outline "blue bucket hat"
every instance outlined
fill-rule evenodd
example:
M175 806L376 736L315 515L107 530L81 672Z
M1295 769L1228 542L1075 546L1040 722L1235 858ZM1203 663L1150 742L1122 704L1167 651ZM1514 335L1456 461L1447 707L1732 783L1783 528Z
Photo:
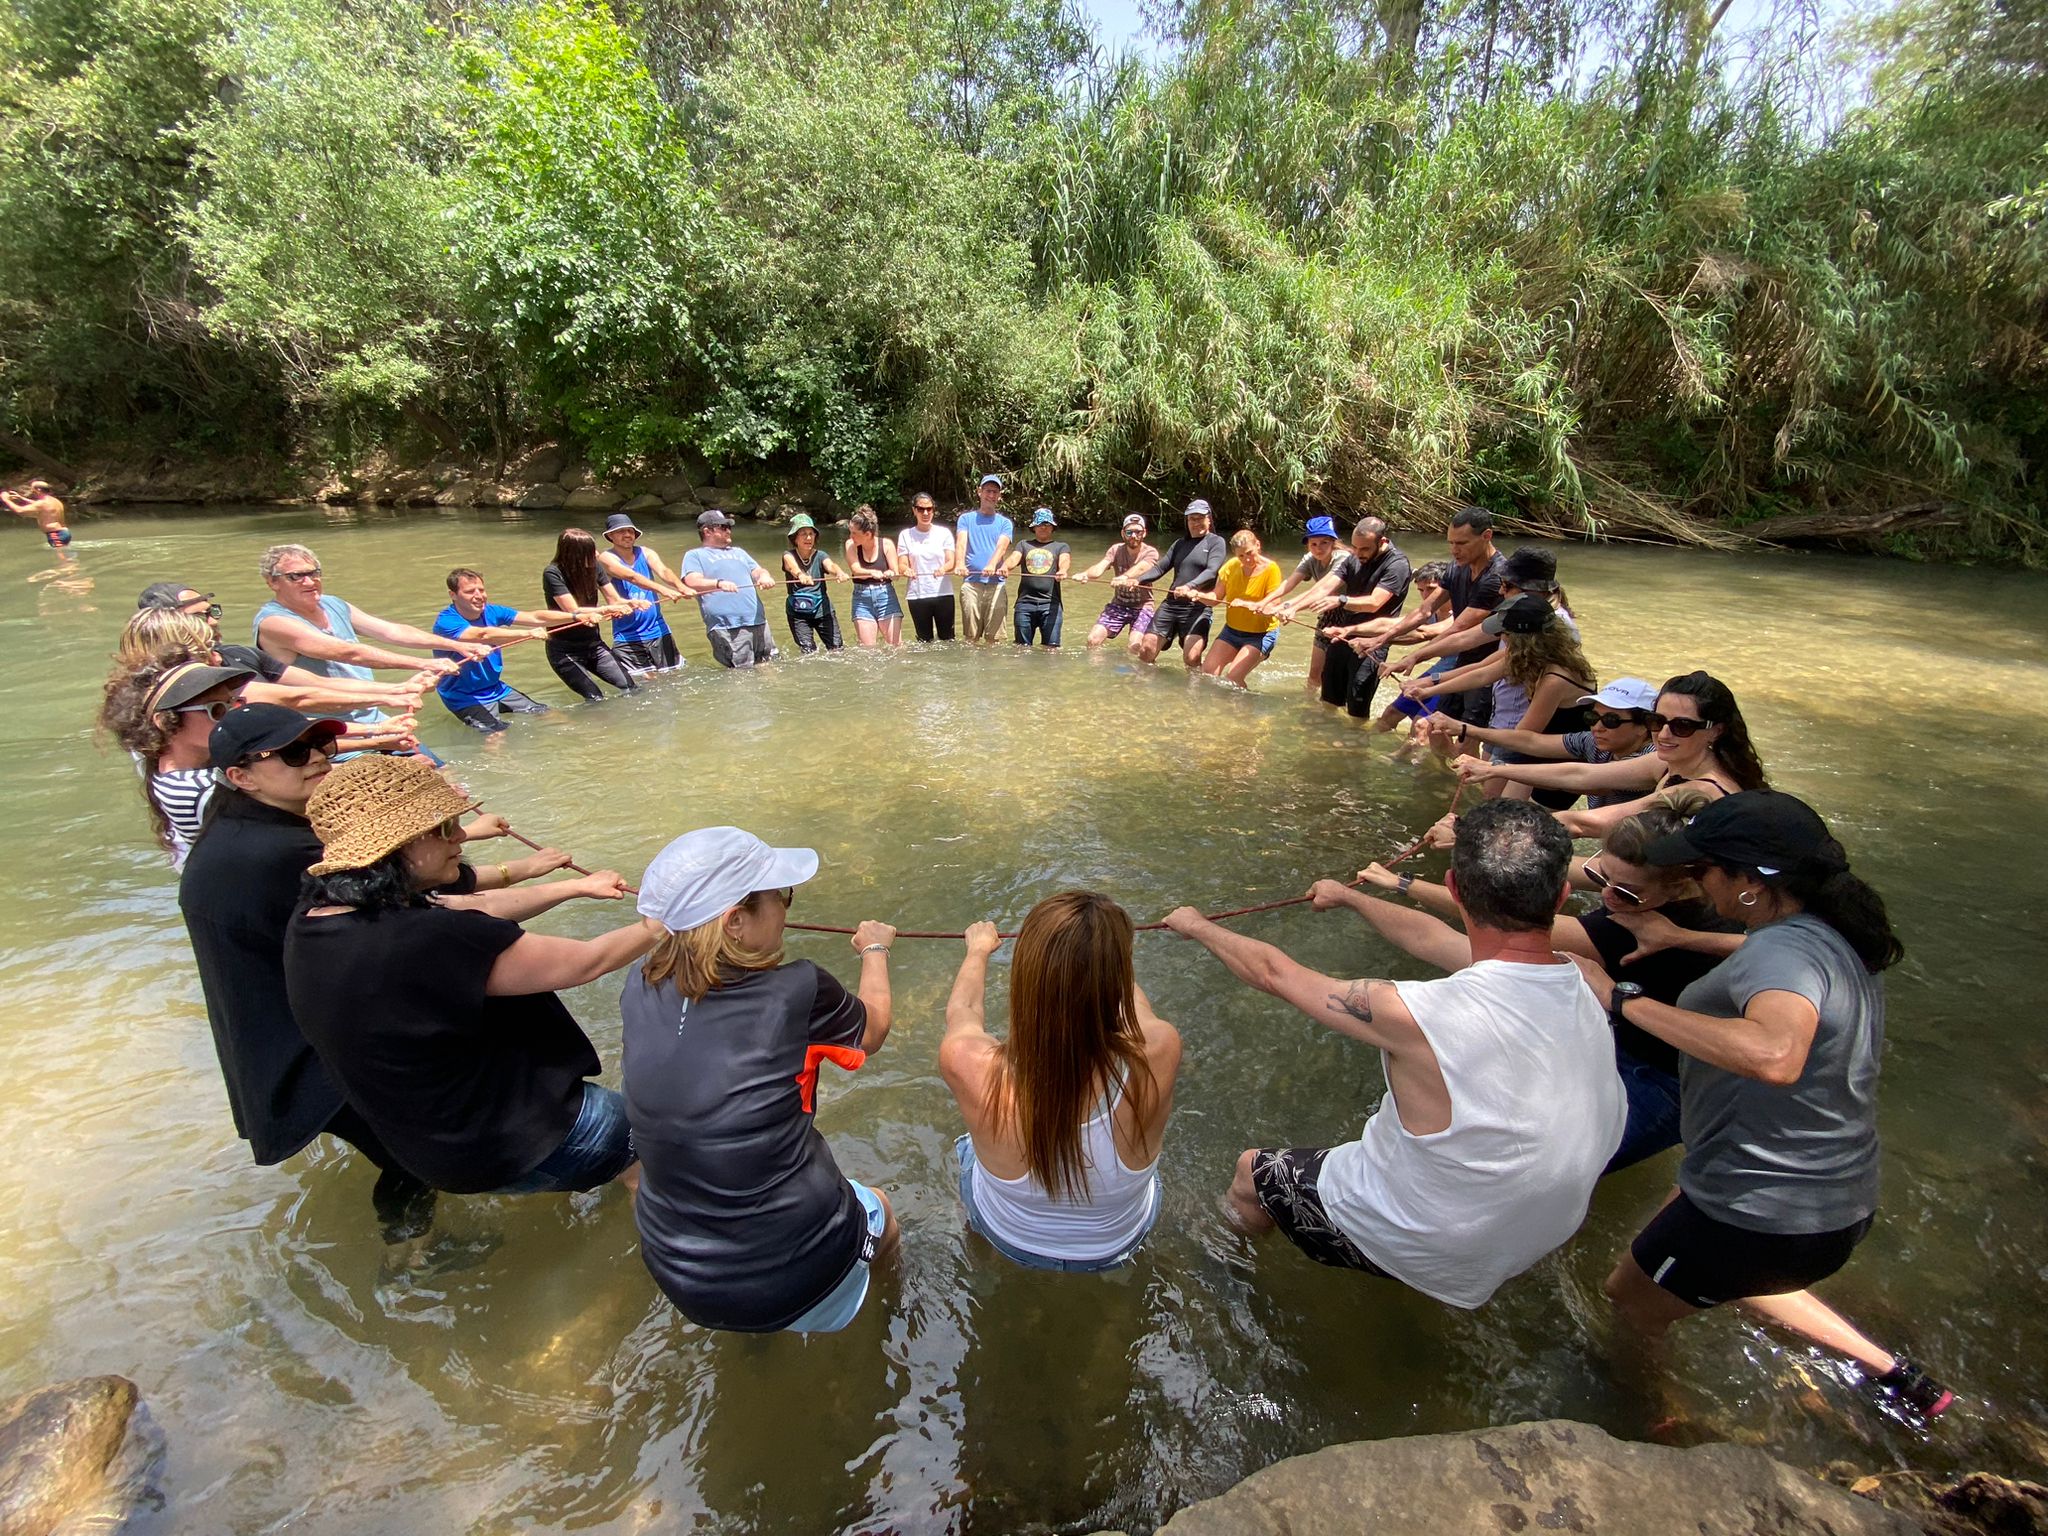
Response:
M1056 518L1051 509L1044 507L1039 507L1033 513L1030 524L1033 528L1045 525L1056 525Z
M1303 540L1304 544L1310 539L1317 537L1326 537L1335 539L1337 535L1334 520L1331 516L1317 516L1308 520Z

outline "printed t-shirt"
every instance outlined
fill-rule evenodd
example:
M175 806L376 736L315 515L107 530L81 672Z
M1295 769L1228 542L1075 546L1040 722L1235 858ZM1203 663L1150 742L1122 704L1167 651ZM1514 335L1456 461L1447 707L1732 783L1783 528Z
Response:
M737 547L715 548L705 546L689 551L684 558L681 571L714 580L731 581L740 589L736 592L705 592L697 599L707 629L751 627L765 622L765 610L752 576L760 568L752 555Z
M772 1332L799 1317L847 1276L862 1251L865 1223L862 1206L814 1124L816 1078L821 1058L857 1068L867 1021L866 1006L812 962L797 961L772 970L747 972L690 1003L671 985L649 986L641 964L630 972L621 997L624 1094L643 1173L635 1210L644 1260L657 1284L685 1316L702 1327Z
M660 607L651 606L644 610L633 611L613 619L613 639L615 643L650 642L666 636L669 631ZM598 578L611 581L624 598L657 602L660 595L654 588L615 574L609 574L600 565ZM645 549L636 542L631 559L622 561L642 577L652 580L652 572ZM612 549L613 558L622 558Z
M1488 614L1500 605L1502 585L1506 575L1506 557L1497 551L1476 575L1460 562L1453 561L1443 587L1450 597L1452 619L1459 617L1470 606ZM1492 637L1480 636L1484 643L1455 656L1455 665L1464 666L1486 659L1495 649Z
M1637 982L1652 1000L1675 1005L1685 989L1720 963L1716 956L1679 948L1666 949L1626 964L1623 960L1637 949L1638 937L1602 907L1577 918L1598 954L1603 968L1615 979ZM1617 1047L1643 1063L1676 1076L1681 1063L1678 1048L1624 1020L1616 1022ZM1696 900L1669 903L1655 910L1679 927L1694 931L1722 933L1740 932L1742 925L1720 918L1708 901Z
M1070 546L1058 538L1042 542L1028 538L1017 550L1021 552L1020 581L1016 602L1019 607L1056 608L1061 607L1061 586L1056 575L1060 557L1071 553Z
M1881 980L1867 971L1843 937L1820 919L1801 913L1752 930L1740 949L1683 992L1678 1007L1716 1017L1740 1017L1754 996L1767 991L1793 992L1814 1005L1820 1018L1799 1080L1781 1088L1685 1056L1681 1061L1681 1125L1685 1150L1678 1185L1707 1215L1731 1225L1780 1235L1834 1232L1873 1214L1878 1204L1879 1150L1875 1103L1884 1033L1884 994Z
M372 669L358 665L309 656L301 652L289 664L331 679L374 680ZM326 632L338 639L355 643L360 639L352 621L348 604L330 595L323 595L318 602L326 621ZM315 628L304 618L273 599L262 605L252 618L252 642L261 648L260 632L263 621L273 617L282 617L309 628ZM372 705L357 709L335 712L337 717L362 724L371 724L386 718L383 712Z
M502 678L503 664L502 653L494 651L486 657L465 661L456 673L437 683L438 694L451 708L494 704L506 696L507 687ZM464 630L472 627L491 628L513 625L518 617L518 610L504 605L486 604L479 619L470 621L451 603L438 614L432 626L434 634L447 638L460 638ZM448 660L463 660L456 652L438 650L433 654Z
M986 577L979 574L982 568L993 561L996 549L1004 538L1014 538L1015 526L1011 519L1001 514L984 514L978 511L962 513L958 523L958 535L965 545L968 582L979 584L989 584L999 581L1001 577Z
M897 536L897 548L912 570L906 589L906 597L913 600L944 595L951 590L948 579L943 573L951 562L956 543L953 531L935 523L928 529L906 528Z
M318 917L295 913L285 941L285 971L291 1013L346 1097L406 1170L439 1189L464 1194L498 1189L530 1173L562 1143L582 1110L583 1082L601 1069L597 1053L559 998L552 992L493 998L484 992L494 961L523 935L517 924L477 911L430 905L368 914L350 911Z
M1266 561L1255 576L1247 576L1242 560L1233 556L1225 561L1219 574L1217 588L1228 604L1224 622L1227 627L1249 635L1262 635L1279 622L1275 616L1254 612L1248 605L1262 601L1276 592L1282 580L1279 564L1270 560Z

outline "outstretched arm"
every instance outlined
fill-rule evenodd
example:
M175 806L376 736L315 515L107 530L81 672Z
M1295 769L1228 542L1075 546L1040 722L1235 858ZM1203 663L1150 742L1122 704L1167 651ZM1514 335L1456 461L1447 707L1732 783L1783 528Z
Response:
M1328 879L1313 886L1311 893L1316 910L1327 910L1339 906L1348 907L1373 927L1379 934L1411 956L1448 972L1461 969L1472 963L1468 936L1429 913L1399 906Z
M1340 980L1308 969L1273 946L1238 935L1205 918L1189 906L1171 912L1165 921L1168 928L1203 945L1248 985L1291 1004L1312 1019L1336 1031L1391 1052L1410 1050L1420 1035L1403 1007L1382 1018L1379 1009L1393 996L1391 983L1380 980Z

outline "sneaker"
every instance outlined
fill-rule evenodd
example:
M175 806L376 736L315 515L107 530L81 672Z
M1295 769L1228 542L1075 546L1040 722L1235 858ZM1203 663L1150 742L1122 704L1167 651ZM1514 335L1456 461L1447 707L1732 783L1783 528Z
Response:
M1873 1386L1906 1407L1923 1420L1932 1419L1946 1411L1955 1401L1954 1393L1904 1357L1898 1356L1892 1369L1882 1375L1869 1378Z

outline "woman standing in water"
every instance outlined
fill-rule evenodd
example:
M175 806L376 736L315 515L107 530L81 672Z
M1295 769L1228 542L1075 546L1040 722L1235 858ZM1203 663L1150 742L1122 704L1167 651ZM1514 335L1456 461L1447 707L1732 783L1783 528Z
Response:
M898 553L894 541L880 535L877 515L871 507L863 504L851 517L851 534L844 548L854 588L852 608L857 636L861 647L874 647L878 642L893 646L901 645L903 610L893 585L898 565Z
M645 598L626 602L611 583L599 578L596 541L588 531L572 526L559 534L554 560L542 569L541 580L544 602L559 610L589 616L589 624L549 629L544 642L546 660L559 679L580 697L593 702L605 697L600 682L624 692L637 692L637 684L621 659L605 644L595 625L600 616L623 618L652 608Z
M1197 598L1212 607L1226 605L1222 630L1203 658L1202 671L1243 687L1251 672L1271 654L1278 637L1278 619L1260 606L1276 595L1283 581L1279 565L1266 557L1257 533L1245 528L1231 537L1232 556L1224 562L1214 590Z
M663 934L652 955L628 978L622 998L624 1079L628 1113L645 1170L635 1209L647 1269L676 1308L701 1327L748 1332L833 1332L849 1325L866 1299L871 1265L894 1250L899 1228L882 1192L845 1178L814 1123L818 1072L824 1060L853 1071L885 1043L892 1023L888 957L896 930L880 922L862 922L851 940L861 960L857 994L809 960L783 963L782 942L795 888L815 875L819 857L810 849L774 848L735 826L686 833L660 852L643 875L639 909Z
M202 826L205 810L218 782L210 761L209 737L215 724L232 709L241 687L256 676L251 670L179 661L118 675L107 686L99 721L100 728L127 749L136 762L156 841L170 855L173 868L181 868Z
M1884 1042L1885 994L1880 975L1904 956L1879 894L1851 872L1845 852L1813 809L1788 794L1756 790L1726 795L1647 847L1646 864L1693 871L1716 912L1748 929L1737 952L1686 988L1675 1005L1649 999L1640 987L1586 963L1586 978L1616 1024L1639 1028L1680 1051L1684 1152L1677 1187L1608 1276L1606 1291L1626 1321L1654 1340L1683 1317L1730 1301L1858 1363L1886 1398L1924 1418L1949 1408L1954 1395L1904 1358L1882 1349L1805 1289L1839 1271L1872 1227L1879 1196L1878 1079Z
M781 558L787 585L785 616L793 639L802 653L814 653L822 645L833 652L843 648L843 640L826 581L850 579L820 548L817 525L808 513L797 513L790 522L787 538L790 547Z
M1073 892L1051 896L1033 908L1019 933L1012 970L1009 1035L1000 1041L986 1033L983 1014L988 959L1001 944L993 923L976 923L966 934L966 956L951 993L938 1065L969 1127L956 1144L967 1224L1006 1257L1025 1267L1072 1271L1102 1271L1128 1263L1157 1220L1160 1197L1157 1169L1181 1058L1181 1036L1156 1016L1134 978L1132 923L1120 905L1093 893Z

